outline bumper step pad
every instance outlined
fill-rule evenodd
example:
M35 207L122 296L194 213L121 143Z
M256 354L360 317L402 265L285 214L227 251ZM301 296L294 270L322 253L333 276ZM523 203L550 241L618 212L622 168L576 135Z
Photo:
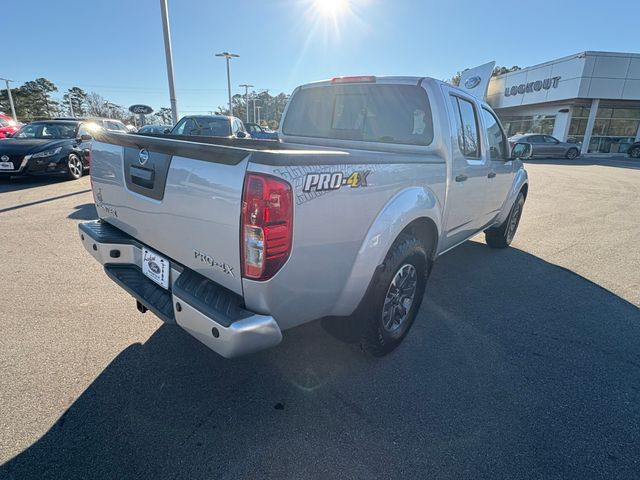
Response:
M171 292L164 289L145 276L138 267L130 265L125 265L107 264L104 268L108 276L162 320L167 323L175 324L175 318Z

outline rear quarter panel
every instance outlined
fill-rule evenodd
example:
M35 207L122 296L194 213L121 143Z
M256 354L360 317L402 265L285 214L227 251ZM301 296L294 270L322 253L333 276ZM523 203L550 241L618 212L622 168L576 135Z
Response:
M388 163L389 155L379 152L353 152L331 164L283 166L248 163L248 171L262 172L285 179L292 185L294 193L294 231L292 252L288 261L270 281L260 282L243 279L246 307L259 313L270 313L283 329L326 316L351 314L362 298L376 267L382 262L392 243L405 226L415 218L426 216L439 221L442 209L440 200L444 195L446 171L444 159L434 155L394 154L394 163ZM311 174L340 172L346 180L353 172L366 175L366 185L354 187L342 185L336 190L304 192L305 180Z

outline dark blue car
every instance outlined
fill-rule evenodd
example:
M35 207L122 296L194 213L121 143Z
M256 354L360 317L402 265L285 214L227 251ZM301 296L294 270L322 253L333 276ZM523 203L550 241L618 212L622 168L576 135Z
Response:
M79 179L89 168L89 162L91 134L91 125L80 121L47 120L33 122L24 126L9 138L0 139L0 178L8 179L12 176L62 174L71 179Z
M244 125L252 138L256 139L271 140L278 140L278 133L270 130L266 130L259 125L255 123L245 123Z

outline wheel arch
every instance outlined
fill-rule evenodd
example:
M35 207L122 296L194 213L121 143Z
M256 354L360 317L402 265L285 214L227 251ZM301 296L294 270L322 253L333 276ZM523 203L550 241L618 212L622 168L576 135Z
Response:
M334 310L334 315L351 315L363 297L377 269L383 262L387 254L402 233L410 233L416 236L428 249L429 258L433 259L437 251L437 247L441 230L441 205L435 193L430 188L413 186L404 189L391 198L376 217L365 236L341 294L335 305Z
M427 255L430 260L434 260L437 250L439 236L438 235L438 228L432 218L424 216L414 219L399 233L398 238L402 235L409 235L417 238L425 248Z
M520 168L516 173L513 183L500 213L495 220L494 225L498 225L505 221L519 193L522 192L526 200L528 193L529 184L528 175L524 168Z

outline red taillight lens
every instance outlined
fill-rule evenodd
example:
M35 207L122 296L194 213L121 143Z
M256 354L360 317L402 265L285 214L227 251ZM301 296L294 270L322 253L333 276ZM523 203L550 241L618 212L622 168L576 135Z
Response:
M241 231L241 244L243 276L255 280L265 280L271 278L284 264L288 258L291 250L293 212L291 186L286 182L271 176L253 173L248 173L245 179L242 204Z

